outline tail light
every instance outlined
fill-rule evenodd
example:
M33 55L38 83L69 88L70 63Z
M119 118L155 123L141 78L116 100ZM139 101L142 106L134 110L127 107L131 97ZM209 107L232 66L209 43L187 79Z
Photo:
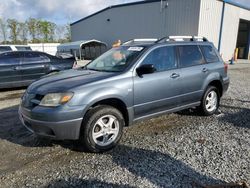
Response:
M226 74L228 71L228 64L224 62L224 70Z

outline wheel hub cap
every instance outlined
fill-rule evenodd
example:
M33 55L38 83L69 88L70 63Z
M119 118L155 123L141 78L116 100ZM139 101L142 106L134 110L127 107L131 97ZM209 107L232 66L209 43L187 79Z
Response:
M92 135L92 137L95 143L100 146L106 146L110 144L117 138L119 131L119 123L116 117L112 115L106 115L104 116L103 116L97 120L93 128Z
M206 103L205 107L206 105L206 110L209 112L211 112L215 110L216 108L217 110L217 106L218 100L217 93L214 91L210 91L212 92L209 92L206 98Z

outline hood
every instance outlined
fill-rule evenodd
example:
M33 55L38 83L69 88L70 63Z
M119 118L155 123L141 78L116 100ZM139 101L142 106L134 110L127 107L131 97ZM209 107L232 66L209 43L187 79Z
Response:
M39 94L43 95L48 93L61 92L68 91L73 88L79 86L97 81L107 78L111 77L117 74L117 73L106 72L102 72L86 70L76 70L70 69L72 70L62 71L57 73L53 73L46 76L34 82L28 87L27 91L28 93Z

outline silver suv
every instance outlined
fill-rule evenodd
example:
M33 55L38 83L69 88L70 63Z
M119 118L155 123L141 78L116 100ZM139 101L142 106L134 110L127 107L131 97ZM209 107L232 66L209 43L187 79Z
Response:
M128 126L138 121L164 114L174 112L193 107L197 107L198 110L205 115L212 115L218 110L220 99L229 86L229 79L227 75L227 66L223 61L212 43L208 42L205 38L193 37L167 37L159 40L155 39L136 39L129 41L118 47L113 48L96 59L81 69L64 71L47 76L33 83L29 86L22 99L19 110L20 119L26 128L38 135L61 140L67 139L72 140L77 140L91 152L102 152L113 148L121 138L123 127Z

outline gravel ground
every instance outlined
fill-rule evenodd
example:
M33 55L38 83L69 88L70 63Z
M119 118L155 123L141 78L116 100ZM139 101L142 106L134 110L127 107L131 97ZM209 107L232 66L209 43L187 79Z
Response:
M244 181L250 185L250 64L230 66L229 72L231 79L231 84L229 90L221 101L220 114L209 117L202 117L191 111L172 114L149 120L125 129L124 135L119 145L112 151L102 154L92 154L76 150L72 142L58 142L38 139L27 131L19 122L17 114L19 99L24 90L1 91L0 96L0 175L1 187L119 187L202 187L209 185L222 185L227 183Z

